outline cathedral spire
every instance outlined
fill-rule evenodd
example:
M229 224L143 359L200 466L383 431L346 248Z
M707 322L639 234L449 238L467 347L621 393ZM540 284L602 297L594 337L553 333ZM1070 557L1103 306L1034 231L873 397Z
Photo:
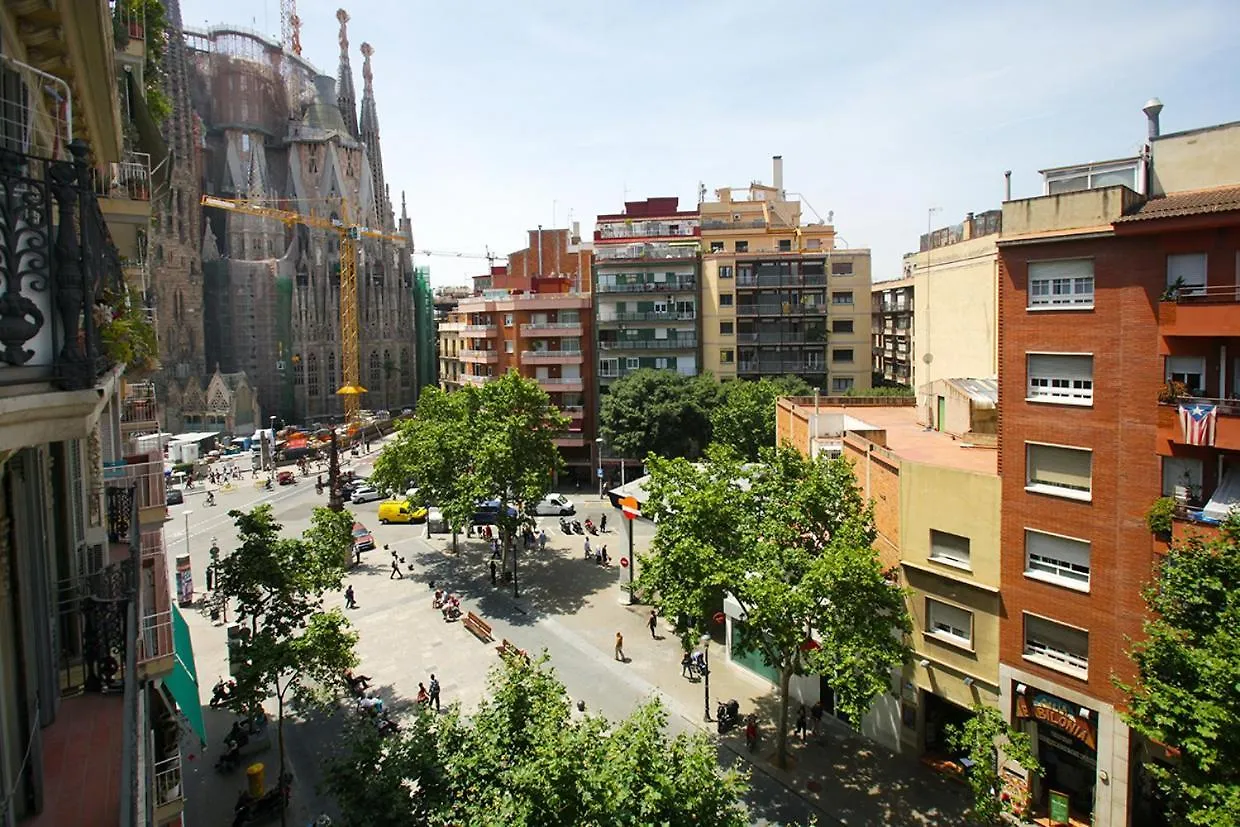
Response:
M342 8L335 13L340 25L339 34L340 54L337 89L337 102L347 129L354 138L359 138L355 92L348 51L349 45L347 30L347 25L350 18L346 10Z
M387 200L379 133L379 126L373 88L373 79L371 59L375 49L368 43L363 43L360 48L364 58L363 67L364 89L361 107L360 136L366 147L371 169L376 217L386 227L390 220Z

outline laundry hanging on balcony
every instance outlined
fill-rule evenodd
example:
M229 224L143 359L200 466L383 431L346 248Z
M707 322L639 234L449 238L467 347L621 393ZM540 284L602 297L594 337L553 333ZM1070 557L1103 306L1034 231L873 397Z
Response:
M1217 406L1209 403L1196 402L1187 404L1181 403L1178 408L1179 418L1185 444L1204 446L1213 446L1215 439L1217 412Z
M1240 508L1240 469L1229 469L1223 476L1222 480L1208 502L1203 509L1202 516L1208 520L1215 520L1222 522L1234 511Z

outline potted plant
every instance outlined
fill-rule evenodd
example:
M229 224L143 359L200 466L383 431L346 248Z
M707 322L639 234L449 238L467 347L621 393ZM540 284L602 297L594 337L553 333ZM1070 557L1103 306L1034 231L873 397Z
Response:
M1170 497L1160 497L1153 502L1146 514L1146 522L1149 529L1159 539L1166 540L1171 536L1173 520L1176 512L1176 501Z
M159 366L159 350L156 332L145 311L140 291L131 290L105 296L105 301L96 306L95 317L103 347L110 360L126 365L126 373L133 378L153 373Z
M1173 380L1169 380L1161 386L1158 395L1158 402L1166 404L1171 404L1190 396L1187 387L1184 383Z

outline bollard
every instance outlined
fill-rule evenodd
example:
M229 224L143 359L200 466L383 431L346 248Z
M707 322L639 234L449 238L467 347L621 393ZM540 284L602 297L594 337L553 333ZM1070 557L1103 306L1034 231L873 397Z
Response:
M263 796L265 789L265 772L263 763L254 763L248 767L246 771L248 786L248 792L251 797L256 799Z

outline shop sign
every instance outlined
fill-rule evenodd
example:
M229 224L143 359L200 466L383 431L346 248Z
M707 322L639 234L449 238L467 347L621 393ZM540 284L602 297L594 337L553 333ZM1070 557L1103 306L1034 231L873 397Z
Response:
M1081 742L1092 751L1096 751L1096 736L1093 724L1078 715L1075 708L1063 699L1044 693L1034 693L1030 696L1016 695L1016 717L1027 719L1031 718L1062 730Z

